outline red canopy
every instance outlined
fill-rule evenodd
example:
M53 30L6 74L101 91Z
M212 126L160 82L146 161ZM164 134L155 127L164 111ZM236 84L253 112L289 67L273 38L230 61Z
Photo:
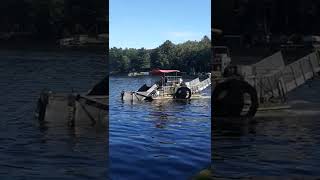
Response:
M153 69L151 73L151 74L156 75L161 75L167 73L172 73L176 72L176 73L181 71L177 70L167 70L157 69Z

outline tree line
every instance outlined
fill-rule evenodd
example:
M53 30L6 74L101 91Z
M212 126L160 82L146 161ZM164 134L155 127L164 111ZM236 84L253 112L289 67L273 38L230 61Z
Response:
M274 34L289 33L300 33L304 34L317 33L320 31L320 25L317 23L320 16L320 1L310 0L262 0L258 1L254 0L226 0L224 1L213 1L213 15L215 18L214 26L217 28L223 29L225 33L231 34L236 33L246 33L250 34L257 33L257 31L269 31Z
M11 34L15 34L16 36L27 35L40 40L55 40L58 38L67 37L71 35L84 33L85 34L94 34L107 32L108 26L107 18L108 19L107 1L103 0L90 0L92 1L84 0L2 0L0 8L0 21L2 22L0 25L0 37L2 40ZM12 38L16 38L14 35Z
M127 48L123 49L114 47L109 50L109 64L110 72L115 74L118 73L125 73L137 71L148 71L155 68L170 69L177 69L181 71L189 73L198 72L210 72L211 46L211 41L206 35L199 41L187 41L183 43L179 44L175 44L168 40L155 49L151 49L139 48L141 49Z

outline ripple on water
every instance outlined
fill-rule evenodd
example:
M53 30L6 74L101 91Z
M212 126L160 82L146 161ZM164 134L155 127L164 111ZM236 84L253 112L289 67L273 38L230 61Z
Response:
M111 178L116 179L122 179L129 176L132 179L185 179L189 178L210 165L211 159L210 151L211 145L210 133L211 129L210 114L210 100L205 100L193 101L189 103L179 103L174 101L162 102L150 102L134 104L122 103L120 99L120 94L122 90L136 90L140 86L146 82L150 85L153 80L148 77L137 78L119 77L110 77L110 84L110 161Z
M307 84L290 93L288 97L291 104L294 104L291 110L265 113L256 117L250 122L241 122L241 120L232 121L216 119L213 131L213 156L214 176L226 178L246 178L250 177L255 178L263 176L273 176L309 178L320 177L318 167L320 167L320 134L320 97L318 93L320 89L320 80L313 80L311 89Z
M99 55L91 55L83 53L79 54L75 53L47 52L38 52L0 51L0 75L1 79L0 84L0 100L3 104L0 107L0 139L1 143L0 148L0 179L44 179L48 178L57 179L102 179L107 177L107 136L104 134L97 135L93 133L77 134L77 132L61 127L50 127L46 129L39 126L38 122L33 119L37 98L40 92L44 88L48 88L55 91L70 92L72 88L79 92L85 92L89 89L106 74L106 68L102 65L107 62Z

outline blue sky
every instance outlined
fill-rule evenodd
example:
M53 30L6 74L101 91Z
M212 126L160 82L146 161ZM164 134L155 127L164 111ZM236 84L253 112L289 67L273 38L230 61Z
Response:
M175 43L180 43L189 40L199 40L206 34L209 38L211 33L211 0L109 0L109 19L110 39L109 41L110 47L135 48L141 48L143 47L148 49L155 48L162 44L165 40L169 40Z

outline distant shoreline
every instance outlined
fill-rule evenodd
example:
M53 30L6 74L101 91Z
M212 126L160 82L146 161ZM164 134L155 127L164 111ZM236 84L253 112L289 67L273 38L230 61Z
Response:
M108 50L107 46L100 45L100 46L95 45L89 46L68 47L63 47L59 46L56 42L50 41L45 41L29 40L23 41L25 40L13 41L6 41L0 40L0 51L3 50L11 50L32 51L51 51L66 52L73 51L78 52L76 51L85 52L95 52L104 53L106 54Z

